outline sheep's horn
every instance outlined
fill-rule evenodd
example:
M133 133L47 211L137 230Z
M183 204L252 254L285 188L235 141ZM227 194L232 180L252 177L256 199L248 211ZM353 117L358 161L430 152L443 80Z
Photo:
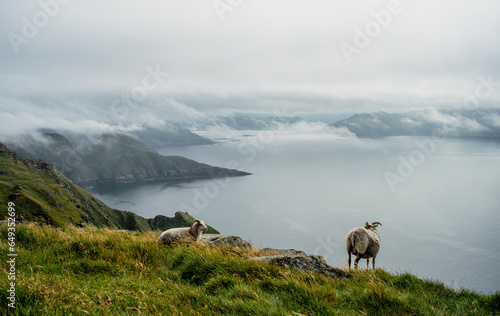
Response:
M379 222L373 222L372 225L379 224L377 225L384 226Z

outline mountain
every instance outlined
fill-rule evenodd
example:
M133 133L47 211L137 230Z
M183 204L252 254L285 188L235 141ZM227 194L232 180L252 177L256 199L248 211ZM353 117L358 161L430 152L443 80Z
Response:
M168 146L200 145L214 144L214 141L196 134L187 129L171 125L159 128L147 127L137 131L130 132L130 134L136 137L150 148L156 148Z
M147 219L130 212L113 209L91 195L58 172L53 165L39 159L24 159L11 150L5 144L0 144L0 203L6 206L10 202L14 203L17 218L49 224L58 227L64 227L70 224L81 226L92 224L98 227L144 231L155 230L163 230L174 227L190 226L194 219L187 213L177 212L173 218L159 215L152 219ZM0 208L0 219L7 218L7 207Z
M102 183L122 183L141 182L170 179L192 179L228 177L249 175L249 173L236 170L214 167L179 156L162 156L135 138L125 134L105 134L96 139L92 144L81 150L76 150L64 136L54 133L45 133L36 135L26 136L7 144L22 156L28 158L40 158L51 163L66 176L79 185L86 186Z
M203 145L214 144L214 141L194 133L187 129L170 124L163 125L154 127L145 125L138 129L125 132L121 132L130 135L134 137L151 148L156 148L170 146ZM82 149L91 145L99 134L78 132L67 130L57 130L49 128L41 128L37 130L38 134L58 134L65 137L71 143L72 147L78 150Z
M285 126L293 125L297 123L304 122L303 118L296 116L283 116L265 117L261 118L247 115L241 115L239 116L225 117L221 117L206 126L207 129L218 127L223 127L232 129L237 130L271 130L283 128Z
M366 137L370 138L394 136L445 136L468 137L500 137L500 110L495 110L490 110L461 111L455 110L441 110L419 111L403 113L393 113L393 114L381 112L356 114L348 118L332 124L335 127L345 127L354 133L359 137Z

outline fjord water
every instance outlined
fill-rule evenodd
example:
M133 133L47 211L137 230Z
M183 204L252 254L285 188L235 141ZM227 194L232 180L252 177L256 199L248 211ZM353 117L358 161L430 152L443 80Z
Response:
M210 145L160 148L159 153L166 155L180 155L213 165L235 167L254 174L246 177L189 181L165 181L152 183L98 186L89 191L112 207L132 211L147 218L160 214L171 216L178 210L188 211L224 233L240 236L264 247L299 249L311 253L323 255L330 264L338 266L346 265L345 237L351 228L364 225L365 221L379 221L384 225L378 228L382 241L382 246L376 261L377 266L396 272L410 271L421 277L438 279L455 288L464 287L487 293L500 290L500 242L500 142L496 140L433 139L422 137L393 137L382 139L360 139L329 134L280 134L248 132L235 135L207 133L203 135L218 139L222 143ZM394 182L392 191L385 176L388 172L405 182ZM366 268L366 259L360 260L360 267Z

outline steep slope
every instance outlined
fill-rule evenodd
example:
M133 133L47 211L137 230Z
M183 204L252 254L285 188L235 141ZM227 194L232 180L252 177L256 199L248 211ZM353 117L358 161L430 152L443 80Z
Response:
M15 208L19 217L31 221L43 222L58 227L63 227L69 224L85 226L88 222L98 227L147 231L157 229L162 230L174 227L190 226L194 218L185 213L177 212L174 218L159 215L153 219L146 219L131 212L117 210L109 207L75 184L60 173L50 164L42 160L23 159L3 144L0 144L0 203L6 206L9 201L15 203ZM7 215L7 208L1 207L0 212L0 219L4 219Z

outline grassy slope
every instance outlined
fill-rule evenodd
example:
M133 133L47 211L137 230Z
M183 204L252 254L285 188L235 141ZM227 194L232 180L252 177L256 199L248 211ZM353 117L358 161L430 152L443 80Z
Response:
M500 307L500 293L493 295L481 295L467 291L454 291L437 282L421 280L410 274L392 275L381 270L353 272L354 280L338 279L332 280L323 276L291 271L246 260L255 253L237 248L213 248L194 245L183 245L159 248L156 243L158 233L123 232L107 229L67 227L64 231L50 226L39 226L35 224L17 225L17 314L22 315L135 315L139 314L172 315L350 315L483 315L498 314ZM0 284L0 313L6 314L7 277L2 277ZM4 259L8 253L6 225L0 227L0 254ZM0 265L3 275L7 274L6 265Z
M154 226L146 219L131 212L117 210L111 208L60 174L50 165L43 161L27 160L22 159L4 147L0 147L0 206L0 219L4 219L7 214L7 203L11 194L22 193L18 199L13 201L16 206L17 215L23 215L27 220L47 223L59 227L63 227L69 224L81 223L87 217L88 222L100 227L146 231L153 229L164 230L173 227L189 226L195 218L185 213L177 212L175 217L165 220L161 226ZM22 190L15 190L15 185L20 185ZM218 232L211 227L210 232Z

